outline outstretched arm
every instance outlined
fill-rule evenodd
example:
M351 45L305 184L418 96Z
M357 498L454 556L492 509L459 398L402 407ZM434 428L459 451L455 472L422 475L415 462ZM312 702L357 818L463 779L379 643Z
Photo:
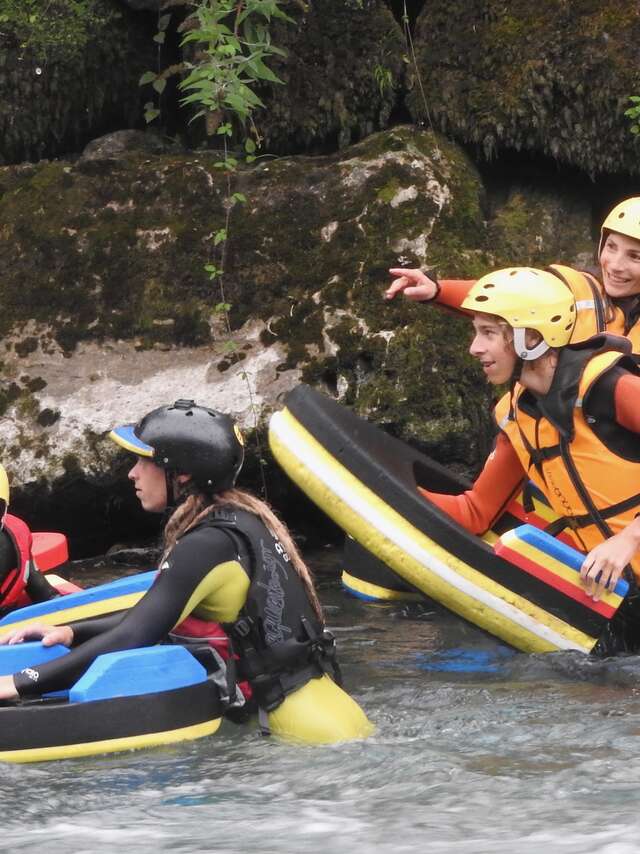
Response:
M459 307L476 280L446 279L436 281L420 269L391 268L389 272L394 278L385 294L385 299L389 300L394 298L398 293L403 293L405 297L413 301L434 301L437 305L458 312L468 314Z
M20 696L31 696L67 688L77 680L99 654L154 644L166 637L173 627L219 584L216 569L222 565L237 565L237 572L243 574L243 570L237 561L237 551L231 540L224 532L214 529L191 532L177 544L170 557L171 567L159 574L152 586L137 604L105 632L90 638L59 659L21 671L12 677L0 677L0 699L16 695L3 693L6 678L11 680Z
M459 495L447 495L428 491L420 488L421 493L466 529L472 533L481 535L487 531L501 514L512 498L519 490L525 477L519 458L505 434L500 433L497 438L495 448L488 458L482 470L471 489Z

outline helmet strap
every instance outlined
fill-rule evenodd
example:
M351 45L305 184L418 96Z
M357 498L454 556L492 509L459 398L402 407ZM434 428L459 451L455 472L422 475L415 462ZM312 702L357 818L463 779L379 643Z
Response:
M186 498L186 494L179 489L179 485L177 481L177 472L171 469L165 469L165 477L167 500L167 507L165 512L168 518Z
M525 361L532 361L537 359L550 349L550 345L543 339L534 347L529 349L526 344L526 332L525 328L519 327L513 329L513 344L517 357Z

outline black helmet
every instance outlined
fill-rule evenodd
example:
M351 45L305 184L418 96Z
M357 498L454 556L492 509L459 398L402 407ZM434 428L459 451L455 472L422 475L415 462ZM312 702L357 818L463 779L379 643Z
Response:
M242 434L231 417L215 410L196 405L193 400L178 400L174 404L158 408L145 415L136 425L125 425L114 429L109 433L110 438L122 447L138 455L149 459L167 471L191 475L196 485L211 492L218 492L233 487L243 462L244 454Z

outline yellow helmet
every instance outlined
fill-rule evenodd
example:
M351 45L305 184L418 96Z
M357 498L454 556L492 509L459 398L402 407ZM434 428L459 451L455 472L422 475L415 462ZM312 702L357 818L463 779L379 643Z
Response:
M9 500L10 494L8 477L6 471L0 463L0 519L3 517L7 510L9 505Z
M475 312L493 314L505 320L514 330L514 347L518 356L527 361L537 359L551 347L562 347L569 343L576 321L576 309L574 297L568 287L553 273L528 267L515 267L498 270L484 276L473 285L462 303L462 308ZM525 329L534 329L544 338L539 344L530 349L526 346Z
M631 197L624 200L614 207L609 213L602 224L600 240L598 251L598 258L600 257L607 235L611 231L616 232L636 239L640 241L640 197Z

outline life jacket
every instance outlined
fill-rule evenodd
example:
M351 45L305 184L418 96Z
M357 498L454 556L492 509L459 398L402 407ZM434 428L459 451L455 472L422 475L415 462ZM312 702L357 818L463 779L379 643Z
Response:
M223 625L189 616L170 633L173 639L187 636L204 638L235 669L240 689L247 698L252 698L261 710L270 711L278 707L286 696L312 679L330 671L340 683L340 673L336 658L334 639L318 619L310 603L303 584L283 546L255 514L229 506L214 509L197 527L206 526L223 530L232 538L239 552L248 553L250 564L248 568L251 580L245 603L237 620Z
M239 680L237 669L238 656L234 652L229 638L225 630L220 623L199 618L191 614L174 627L169 636L171 641L188 647L207 669L211 671L211 660L207 660L199 651L204 644L214 652L214 659L217 669L224 669L226 680L226 694L222 691L222 699L229 698L228 706L237 705L238 696L234 698L236 685L240 690L241 696L245 701L251 700L252 694L251 687L246 680Z
M5 609L18 604L26 587L32 567L32 534L25 522L19 518L7 513L4 518L4 530L7 534L14 548L17 559L17 565L9 570L0 581L0 608Z
M595 334L605 332L629 338L632 346L632 354L635 361L640 361L640 316L635 303L624 309L609 298L601 282L589 273L558 264L552 264L547 269L559 277L569 286L576 300L577 318L571 339L571 344L580 343Z
M624 334L620 329L611 330L608 325L614 316L619 320L615 308L609 299L602 284L592 275L584 271L579 271L565 265L557 264L551 264L547 269L563 281L569 288L574 296L576 307L576 323L571 336L571 344L580 343L597 334L609 331L619 334Z
M543 492L560 518L546 529L553 535L568 526L579 549L587 551L620 531L633 520L640 509L640 443L636 434L615 423L612 403L616 377L621 369L640 375L640 370L630 356L631 344L625 339L605 334L578 345L561 348L553 383L547 395L538 398L517 383L512 393L504 396L496 407L496 420L509 439L529 477ZM631 565L636 576L640 578L640 562L636 558ZM598 380L598 394L592 397L592 392Z
M619 299L614 306L614 313L611 321L609 322L607 331L611 333L627 337L631 343L632 347L632 355L636 362L640 361L640 307L638 303L640 296Z
M256 515L234 507L217 508L202 524L222 529L234 539L242 541L250 557L250 584L245 603L237 620L225 626L238 658L238 677L248 680L254 698L261 711L268 712L278 707L288 695L314 678L330 673L340 682L340 673L336 658L334 637L325 628L314 612L303 583L281 543Z

